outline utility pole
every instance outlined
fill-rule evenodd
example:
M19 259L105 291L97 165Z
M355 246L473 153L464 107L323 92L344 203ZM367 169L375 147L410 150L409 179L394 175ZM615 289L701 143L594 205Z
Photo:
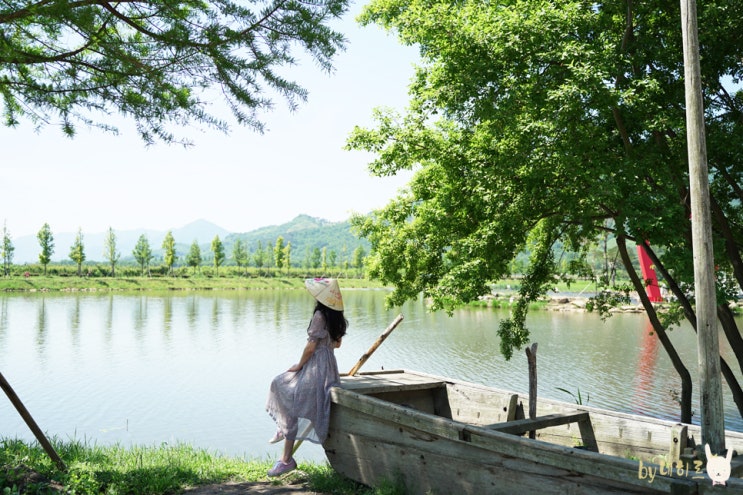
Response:
M725 449L723 402L722 398L719 341L717 328L715 283L706 143L697 22L696 0L680 0L682 28L686 110L687 138L690 186L692 235L697 326L698 360L700 383L701 444L708 444L713 454L722 454Z

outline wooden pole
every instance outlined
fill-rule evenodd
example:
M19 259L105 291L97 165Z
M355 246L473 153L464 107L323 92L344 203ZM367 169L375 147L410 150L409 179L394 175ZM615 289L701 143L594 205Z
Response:
M706 149L697 21L696 0L680 0L682 29L685 88L688 158L689 166L691 213L697 326L698 362L700 384L701 444L709 444L712 453L721 454L725 450L723 401L722 397L719 341L717 328L714 268L707 158Z
M66 471L66 466L56 452L53 447L39 427L5 378L0 371L0 386L3 390L33 433L40 444L52 460L61 471Z
M354 376L362 366L404 318L400 313L374 343L366 353L362 355L358 362L354 365L347 375L350 376ZM303 442L303 440L299 440L295 444L292 451L292 455L294 455ZM311 430L312 426L310 423L300 436L306 435Z
M529 385L529 418L532 419L536 418L537 406L537 370L536 363L537 343L533 343L531 346L526 348L526 354L528 363ZM536 438L536 430L529 431L529 438L534 439Z
M367 352L363 355L361 357L354 367L349 371L348 376L354 376L360 368L369 358L404 318L400 313L374 343Z

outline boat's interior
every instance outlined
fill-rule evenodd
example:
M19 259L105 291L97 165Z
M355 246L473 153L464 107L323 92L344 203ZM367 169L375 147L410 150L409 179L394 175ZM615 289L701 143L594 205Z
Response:
M586 449L627 458L657 460L659 456L669 461L689 455L699 433L692 426L545 399L538 399L535 418L528 418L528 396L494 388L411 372L396 371L366 373L343 380L343 388L417 411L475 426L517 435L529 436L530 431L535 439L561 445ZM743 435L732 434L729 445L743 452Z

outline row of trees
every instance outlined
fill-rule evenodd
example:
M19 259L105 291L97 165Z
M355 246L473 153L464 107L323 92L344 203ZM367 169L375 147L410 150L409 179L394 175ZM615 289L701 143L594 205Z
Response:
M210 247L210 260L218 275L220 267L231 261L239 268L247 268L252 264L260 270L273 266L280 270L292 268L292 250L290 242L285 242L282 236L278 237L274 246L265 246L258 240L256 250L251 252L245 241L237 238L233 244L229 259L223 242L217 234L212 241ZM338 257L336 251L317 247L305 253L304 268L328 270L338 268ZM139 237L131 254L141 270L142 275L149 275L152 264L157 258L147 236L143 234ZM36 235L40 246L39 263L43 266L45 276L55 248L54 237L49 224L45 223ZM105 236L103 255L110 268L110 276L115 276L116 265L121 261L121 253L117 245L117 236L110 227ZM179 260L175 239L169 230L162 243L162 263L171 275ZM82 230L79 229L69 252L69 259L76 264L78 276L82 276L82 267L87 258ZM3 264L3 271L6 276L10 274L15 249L6 225L4 225L0 254ZM207 259L198 242L194 239L183 259L185 265L197 272ZM344 269L353 268L362 269L366 255L364 248L360 246L354 250L351 264L345 261Z

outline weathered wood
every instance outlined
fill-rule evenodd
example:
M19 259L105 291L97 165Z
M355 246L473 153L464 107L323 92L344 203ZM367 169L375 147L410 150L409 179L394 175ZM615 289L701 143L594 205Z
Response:
M335 388L331 392L332 401L330 434L324 445L331 464L339 473L371 486L400 475L408 493L607 493L723 493L719 487L712 487L708 477L693 480L691 474L681 475L655 463L659 459L667 459L674 430L680 432L677 423L564 403L547 399L539 401L536 419L515 423L524 431L538 427L537 440L489 429L485 423L468 423L405 406L405 382L414 388L415 402L436 410L445 398L461 402L466 399L499 404L502 430L507 431L507 403L517 403L518 395L508 391L414 372L402 371L377 375L369 373L343 379L343 386L352 383L356 391ZM373 398L360 394L362 381L372 389L375 380L396 385L394 391ZM731 478L725 493L743 493L743 480ZM466 415L476 412L496 417L497 411L472 403ZM730 432L730 444L743 445L743 434ZM599 448L601 453L575 447L578 435L585 447ZM683 425L691 438L700 432L693 425ZM452 417L464 417L452 404ZM633 460L627 458L639 451L647 454ZM607 448L619 455L606 455ZM392 398L400 403L390 402L384 398Z
M369 358L404 318L402 314L399 314L393 321L367 351L351 369L348 374L350 376L354 376L360 368Z
M703 101L697 21L696 0L680 0L681 9L688 159L690 188L689 192L692 230L692 246L694 265L695 307L697 320L698 366L700 385L700 408L702 433L701 444L709 444L713 454L722 454L725 450L724 414L721 378L720 352L717 323L715 277L711 215Z
M463 387L457 384L447 384L448 395L452 413L452 419L468 423L481 424L497 423L516 419L520 395L513 393L494 394L486 389Z
M34 435L39 443L47 454L61 471L66 471L66 466L31 415L4 376L0 372L0 386Z
M546 428L577 423L579 426L583 447L594 452L598 452L598 448L589 413L585 411L578 411L571 413L555 414L497 424L489 425L486 427L492 430L519 435L529 432L532 439L531 433Z
M652 483L638 477L638 462L536 441L432 416L372 398L360 397L355 392L335 390L331 419L331 432L324 445L331 464L337 471L365 484L373 485L400 475L408 493L512 493L520 491L527 493L669 493L672 486L691 485L689 481L656 475Z
M537 430L555 426L577 423L590 419L589 413L582 411L577 411L572 413L553 414L545 416L523 419L510 422L487 425L486 427L489 429L506 433L521 435L532 430Z
M434 390L442 384L446 384L453 419L470 424L481 425L504 422L515 418L508 412L515 410L511 406L515 399L521 405L522 396L512 391L419 372L400 370L363 372L354 377L342 377L342 386L362 391L367 387L376 391L377 383L394 384L400 392L409 384L414 387L430 387ZM672 429L679 423L671 421L607 410L581 405L578 409L589 412L600 452L620 456L631 456L645 460L668 454ZM581 439L576 427L566 426L544 429L537 432L537 439L562 445L573 446ZM540 416L577 410L575 404L541 398L536 412ZM743 452L743 433L728 431L726 437L727 447ZM698 445L701 437L700 426L687 424L690 445Z
M525 349L528 365L529 389L529 418L534 419L537 415L536 411L537 409L537 365L536 361L537 343L535 343ZM536 429L529 432L529 438L534 439L536 438Z
M671 440L669 452L669 462L679 461L686 448L688 441L688 427L683 424L677 424L671 431Z

